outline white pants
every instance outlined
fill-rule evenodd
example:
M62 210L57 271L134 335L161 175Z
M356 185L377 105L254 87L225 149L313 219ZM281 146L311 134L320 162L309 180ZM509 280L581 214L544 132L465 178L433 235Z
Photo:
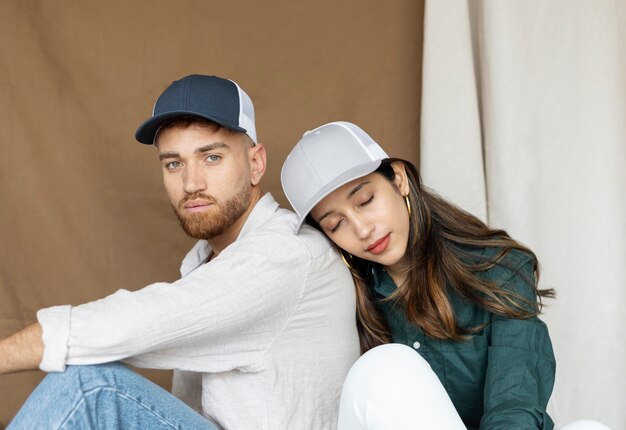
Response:
M571 423L561 428L561 430L610 430L608 427L596 421L588 420L580 420Z
M465 430L465 427L440 381L429 365L421 356L408 346L400 344L387 344L372 349L359 358L352 367L347 376L343 388L339 411L338 430L405 430L428 429ZM562 428L562 430L609 430L605 425L592 421L577 421Z
M356 361L347 375L343 388L339 411L338 430L414 430L418 428L430 429L465 430L465 427L440 381L429 365L421 356L408 346L400 344L387 344L375 348L367 352Z

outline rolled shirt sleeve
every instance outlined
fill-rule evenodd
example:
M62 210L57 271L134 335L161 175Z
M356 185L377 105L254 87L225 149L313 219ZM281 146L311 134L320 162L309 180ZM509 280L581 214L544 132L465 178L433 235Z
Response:
M75 307L59 306L39 311L38 318L43 329L45 349L41 369L47 371L63 371L66 364L93 364L122 360L141 367L175 369L199 372L218 372L232 370L253 371L261 356L288 321L304 291L309 259L306 249L294 236L287 237L283 234L260 231L239 239L208 264L204 264L174 283L156 283L134 292L120 290L106 298Z
M65 360L67 356L69 334L70 328L71 306L67 305L61 305L39 310L37 313L37 319L42 328L42 338L44 345L44 352L42 360L40 364L40 370L47 372L61 372L65 370Z
M488 359L484 395L484 414L481 420L480 429L552 429L554 424L546 412L546 406L554 385L555 361L553 350L546 325L536 317L525 319L510 319L494 316L491 325L491 344L488 349ZM521 273L532 280L533 272L533 260L528 260L518 270L502 287L524 297L532 302L536 300L535 292L521 276Z

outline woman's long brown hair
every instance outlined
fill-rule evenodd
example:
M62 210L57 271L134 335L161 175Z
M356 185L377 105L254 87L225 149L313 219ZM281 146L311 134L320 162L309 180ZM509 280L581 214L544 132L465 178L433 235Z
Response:
M489 228L477 218L445 200L422 185L418 171L410 162L398 159L385 159L376 172L392 182L396 175L390 163L399 162L404 164L410 189L409 200L411 206L409 235L406 253L408 264L406 280L388 299L400 304L405 311L408 321L420 327L428 336L439 339L460 340L481 327L458 327L448 293L449 289L495 314L505 317L523 319L533 317L541 311L541 297L554 297L554 290L541 290L537 288L539 273L537 258L532 251L514 240L503 230ZM371 262L344 254L351 263L351 271L356 284L357 307L357 321L362 352L391 341L391 337L388 326L373 296ZM538 301L530 302L517 294L502 289L500 285L480 278L475 274L497 265L503 266L515 272L517 268L506 266L503 257L513 249L522 251L530 256L534 262L534 271L532 278L519 274L537 293ZM493 257L480 259L466 251L471 247L478 248L490 247L498 250ZM319 228L310 217L308 221Z

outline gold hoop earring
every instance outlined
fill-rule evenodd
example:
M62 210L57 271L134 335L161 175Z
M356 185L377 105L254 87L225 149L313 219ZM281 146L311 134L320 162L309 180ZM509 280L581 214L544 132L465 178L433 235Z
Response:
M344 252L341 251L339 252L342 259L346 266L351 270L353 270L353 267L348 260L348 259L344 253ZM350 255L349 259L352 260L352 256L349 254L347 255Z
M404 197L408 212L408 215L411 216L411 206L409 198L409 196L408 194L404 196Z

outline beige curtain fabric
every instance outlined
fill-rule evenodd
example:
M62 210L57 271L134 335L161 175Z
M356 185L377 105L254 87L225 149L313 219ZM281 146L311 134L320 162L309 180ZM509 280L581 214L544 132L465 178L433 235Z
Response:
M541 286L556 288L558 299L547 303L544 319L549 326L557 358L557 382L549 409L558 427L575 419L597 419L615 429L626 428L626 350L621 331L626 322L626 154L626 26L626 5L624 1L544 0L435 0L426 2L423 80L421 162L425 182L470 210L483 207L486 195L487 218L492 226L503 228L536 252L542 265Z
M424 21L424 54L421 129L421 139L429 144L420 146L420 174L427 179L426 185L434 185L437 193L487 222L486 187L483 166L482 136L477 87L477 78L474 68L475 62L469 16L469 4L464 0L444 0L434 5L428 4L427 17Z
M404 0L389 2L350 0L339 2L238 1L228 2L182 0L132 1L6 1L0 2L0 141L3 162L0 168L0 336L4 336L34 320L37 308L93 300L122 288L137 289L151 282L176 279L179 261L191 244L178 226L161 186L160 169L153 149L134 142L134 129L150 114L154 100L171 81L190 73L216 74L234 79L249 93L256 106L258 136L268 149L269 167L263 186L284 203L278 175L285 156L305 130L333 120L350 120L362 126L392 154L417 161L419 128L422 1ZM0 377L0 427L5 426L42 376L39 371ZM167 388L169 374L150 374Z

